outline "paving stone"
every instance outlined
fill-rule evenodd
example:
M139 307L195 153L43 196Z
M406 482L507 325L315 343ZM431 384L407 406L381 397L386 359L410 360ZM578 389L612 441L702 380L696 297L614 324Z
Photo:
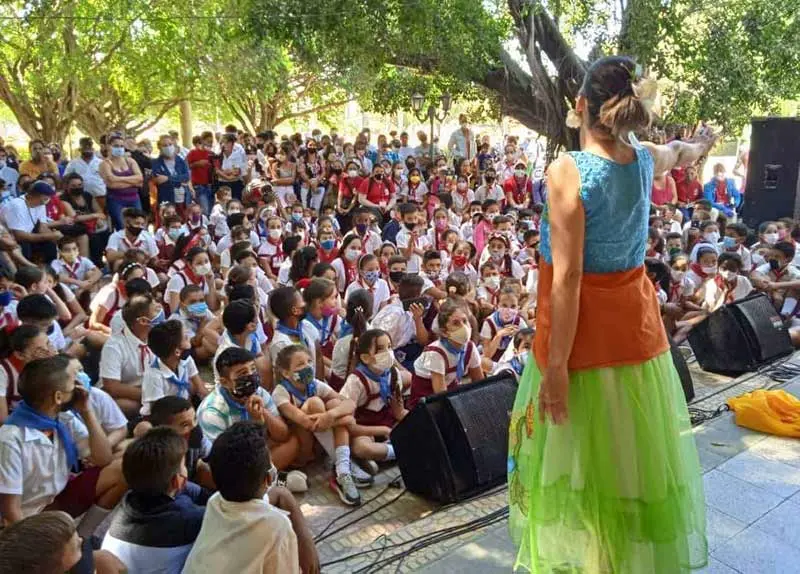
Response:
M740 574L738 570L731 568L713 557L709 557L709 563L707 567L703 569L696 572L696 574Z
M800 550L776 537L766 533L755 527L751 526L724 544L713 552L713 556L721 562L743 574L797 574L800 563Z
M800 441L796 438L773 436L769 436L764 440L759 442L750 448L749 452L768 459L773 460L789 465L800 468Z
M750 524L780 504L783 499L778 495L715 469L704 475L704 486L707 505L745 523Z
M718 547L746 528L747 524L711 507L707 507L706 511L708 550L711 552Z
M757 521L753 526L766 533L776 537L790 544L796 548L800 549L800 505L789 500L772 510Z
M800 471L795 467L772 460L767 459L748 451L735 456L718 467L719 470L740 479L770 491L784 498L791 496L800 490Z

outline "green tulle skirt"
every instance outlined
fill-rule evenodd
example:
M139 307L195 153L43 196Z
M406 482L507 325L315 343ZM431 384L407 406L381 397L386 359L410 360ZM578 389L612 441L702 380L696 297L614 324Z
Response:
M705 510L701 470L680 381L669 351L640 365L585 370L571 373L567 423L558 426L540 422L537 399L541 376L532 356L522 376L512 413L508 462L511 535L518 548L516 567L538 573L677 574L706 566L707 544L705 533Z

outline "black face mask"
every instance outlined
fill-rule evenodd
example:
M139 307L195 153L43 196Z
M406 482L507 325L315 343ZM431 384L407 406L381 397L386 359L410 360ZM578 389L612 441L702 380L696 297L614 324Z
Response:
M383 179L383 174L375 174L374 177L375 180L379 181Z
M143 228L141 227L136 226L132 225L128 225L127 224L126 229L131 235L136 236L137 236L142 232Z
M780 263L776 260L775 259L771 259L770 261L769 259L769 264L772 271L778 271L782 268L781 267Z
M493 176L487 175L485 178L487 182L493 182L495 180L495 176Z
M188 359L191 355L191 349L186 349L182 351L181 356L181 360L183 360Z
M72 188L69 190L69 194L74 195L80 195L83 193L84 189L81 187L77 188Z
M255 394L261 382L259 374L255 372L251 374L237 377L234 382L234 387L231 393L234 397L240 399L247 398Z
M337 175L342 173L342 169L340 168L333 168L332 171L333 173L337 174Z
M404 222L403 224L407 230L411 231L415 231L414 230L416 226L416 223L408 223Z
M405 274L405 272L401 271L390 271L389 274L389 278L393 283L397 284L401 281Z

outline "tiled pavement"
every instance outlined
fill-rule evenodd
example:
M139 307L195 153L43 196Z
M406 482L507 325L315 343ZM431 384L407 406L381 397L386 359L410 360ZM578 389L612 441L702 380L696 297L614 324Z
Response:
M710 562L703 574L775 574L800 572L800 440L768 436L735 426L730 412L694 429L703 469L706 492ZM379 474L376 485L361 492L365 501L375 499L349 514L327 486L328 473L321 464L309 471L311 490L298 498L317 536L331 520L341 517L328 530L344 529L318 542L318 548L325 573L385 572L468 573L511 572L515 550L507 537L505 520L483 529L472 529L462 536L433 545L378 569L369 568L379 559L384 559L412 546L409 541L437 530L465 523L503 508L507 502L505 489L466 503L442 509L409 493L388 485L399 473L396 467L388 467ZM728 398L771 383L763 376L742 377L733 388L731 379L699 372L693 367L697 397L692 405L711 411ZM783 387L800 397L800 381ZM353 554L368 552L344 562L334 562Z

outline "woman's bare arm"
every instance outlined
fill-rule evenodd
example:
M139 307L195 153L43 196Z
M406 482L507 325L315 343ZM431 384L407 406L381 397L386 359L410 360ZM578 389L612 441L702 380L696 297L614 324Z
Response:
M671 170L676 167L690 165L696 162L709 151L716 141L716 136L707 136L695 142L691 142L673 141L664 145L658 145L651 142L642 142L642 145L649 150L654 160L654 173L663 173Z

